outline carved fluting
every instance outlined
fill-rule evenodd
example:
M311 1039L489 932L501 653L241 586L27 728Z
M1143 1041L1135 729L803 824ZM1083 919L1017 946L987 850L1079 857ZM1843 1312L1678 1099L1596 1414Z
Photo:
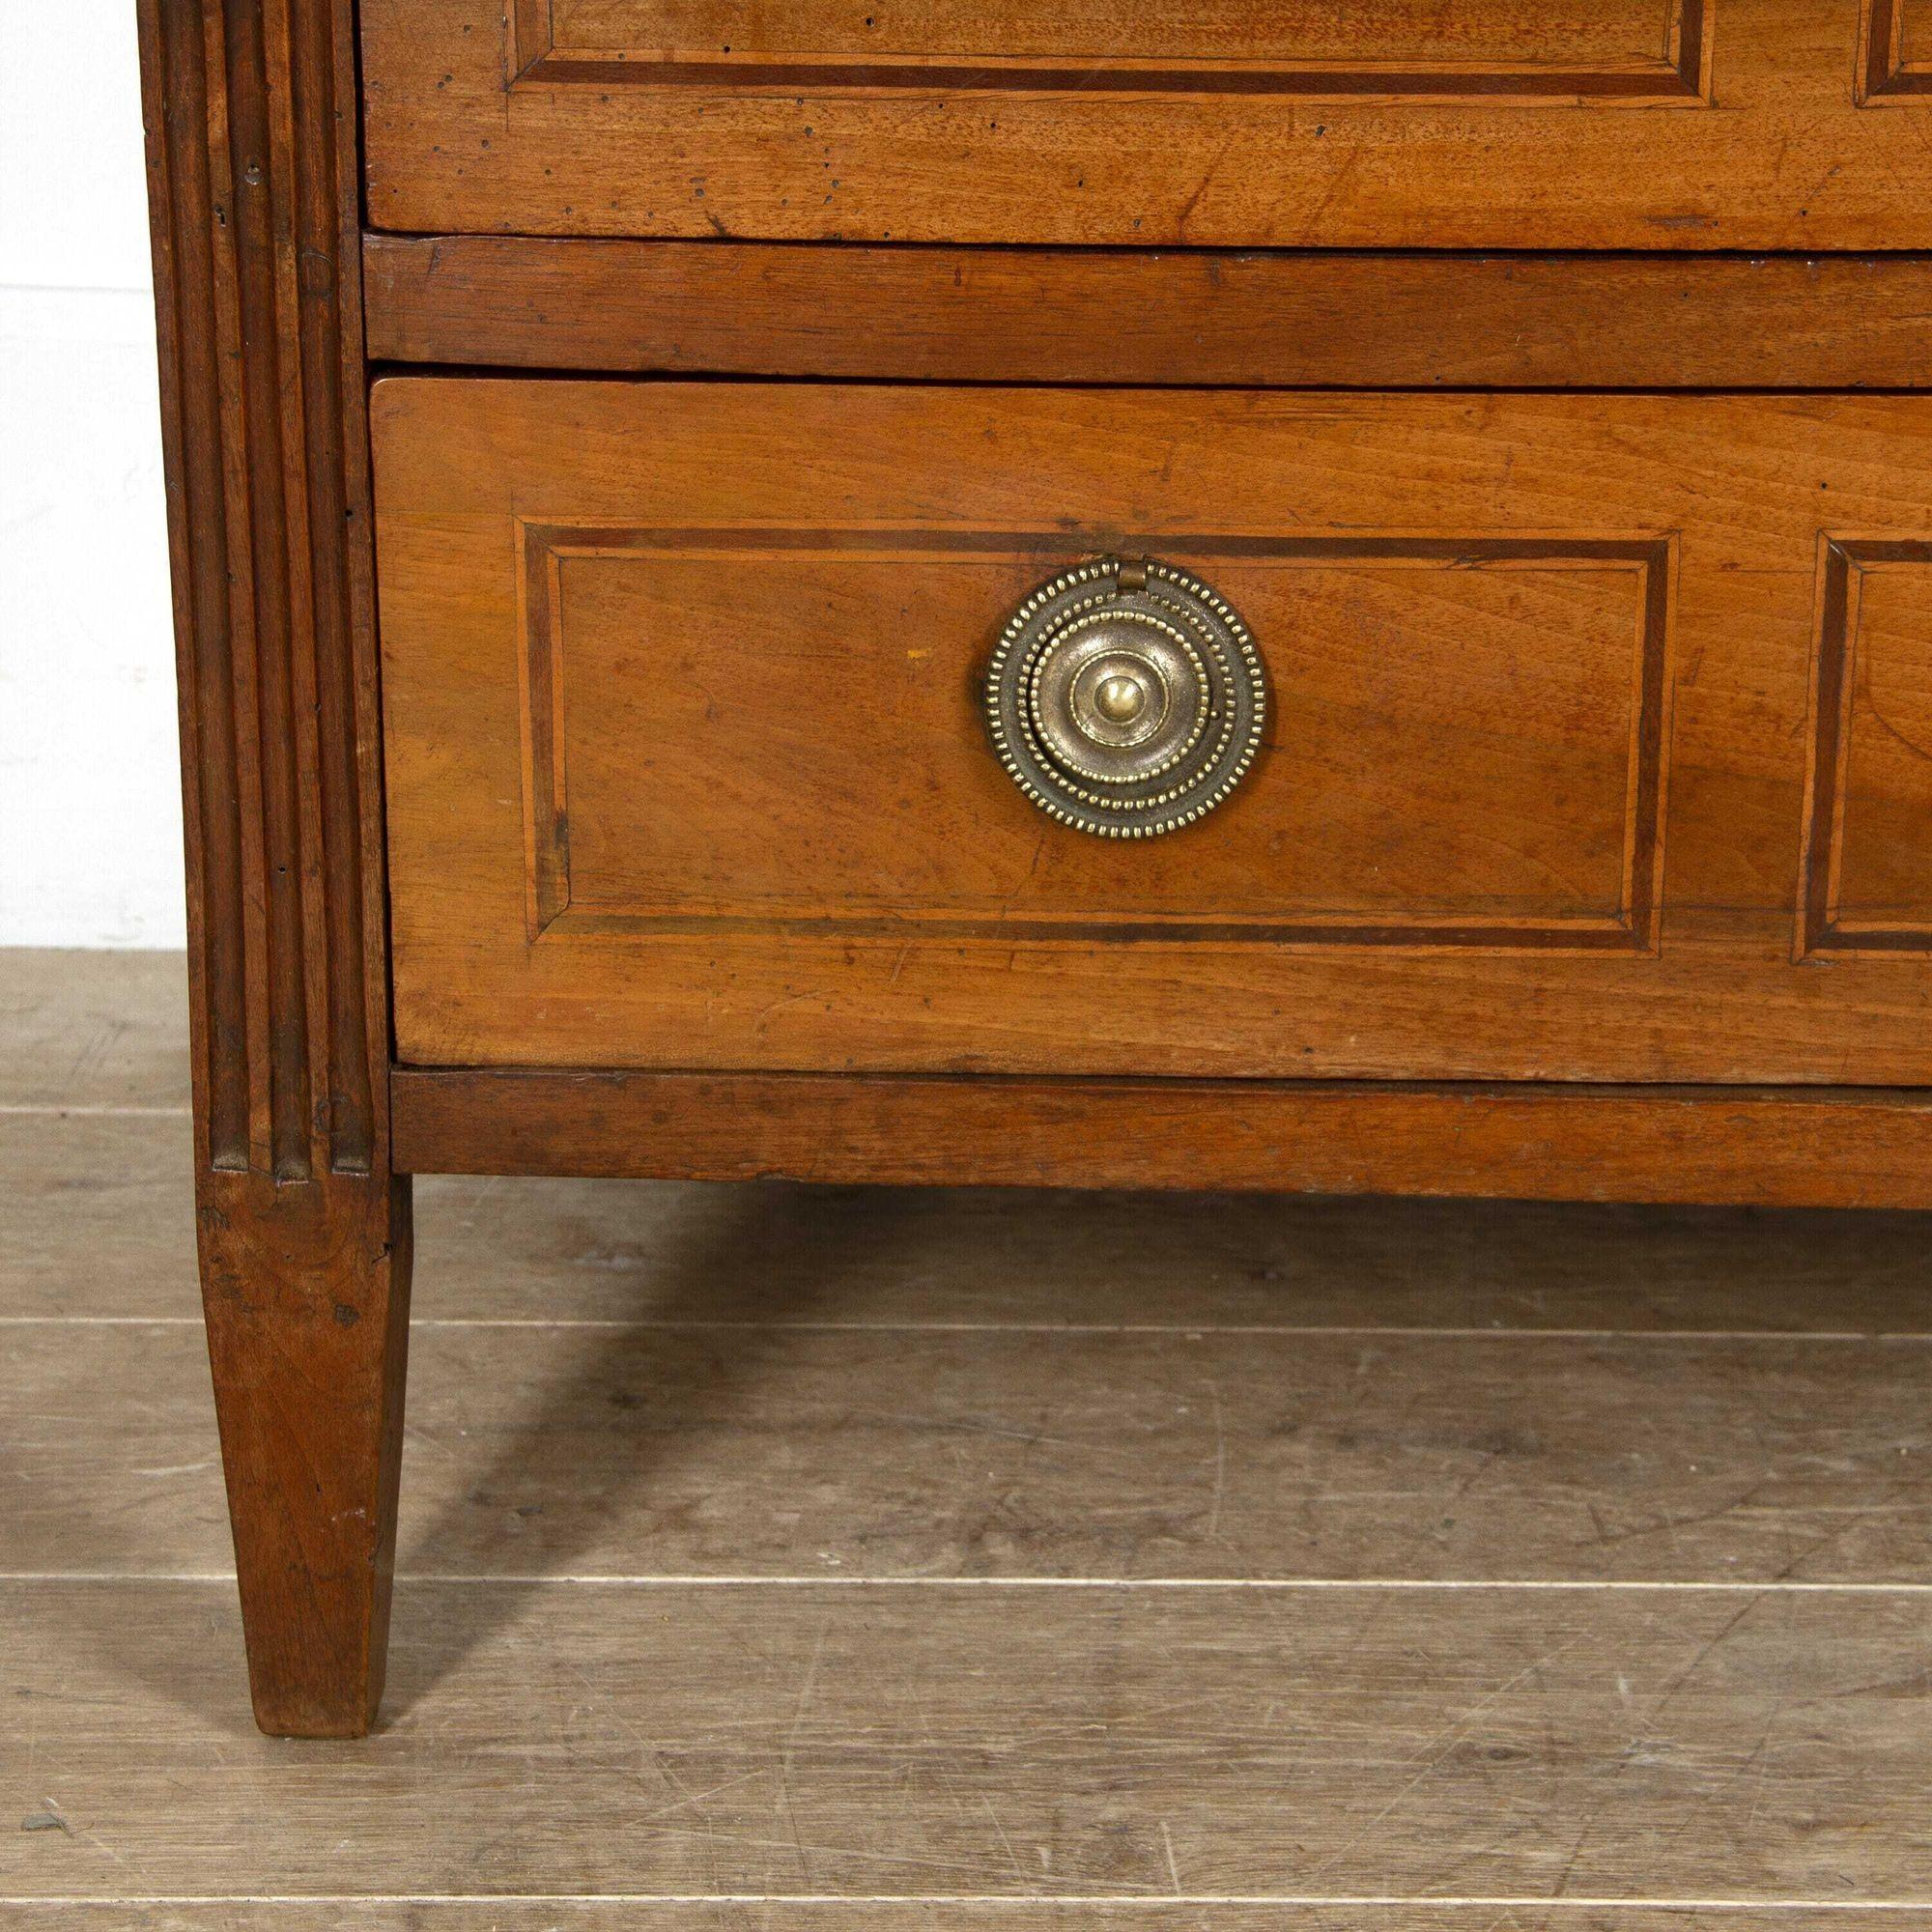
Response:
M393 1546L411 1253L408 1183L390 1175L387 1120L388 1037L365 388L361 337L353 0L140 0L182 706L197 1121L197 1216L202 1280L256 1711L264 1729L294 1735L353 1735L368 1728L381 1691Z
M353 145L342 132L355 94L346 11L311 0L149 0L144 9L157 286L181 658L200 1072L206 1096L206 1165L298 1181L321 1172L368 1173L379 1163L378 1074L384 1043L371 1013L381 964L373 909L373 719L358 713L358 661L368 649L366 441L363 438Z

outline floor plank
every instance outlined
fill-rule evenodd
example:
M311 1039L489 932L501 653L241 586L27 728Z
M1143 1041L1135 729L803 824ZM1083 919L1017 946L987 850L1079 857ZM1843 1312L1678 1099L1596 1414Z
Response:
M1922 1215L1617 1208L1504 1203L1388 1202L945 1190L912 1191L430 1178L417 1182L416 1314L425 1319L911 1325L1403 1328L1932 1333L1932 1263ZM186 1318L198 1314L186 1120L0 1115L0 1314Z
M1393 1203L427 1179L418 1185L420 1252L393 1682L386 1731L354 1747L269 1744L249 1726L194 1277L180 956L0 954L0 1571L63 1573L0 1583L0 1788L1 1929L170 1932L1452 1932L1932 1926L1932 1495L1925 1479L1932 1265L1921 1218Z
M0 1114L0 1318L200 1318L192 1195L192 1129L186 1116Z
M406 1572L469 1576L752 1575L1880 1581L1932 1583L1932 1346L1747 1338L962 1331L429 1327L413 1337L400 1557ZM0 1325L0 1573L172 1574L224 1571L231 1561L206 1360L198 1326Z
M185 1108L188 1103L186 955L178 952L61 951L8 949L0 952L0 1106L126 1106Z
M0 1835L0 1896L160 1895L325 1891L918 1896L1453 1897L1931 1902L1923 1846L1932 1838L1932 1597L1773 1591L1016 1588L1001 1585L410 1586L399 1594L390 1727L359 1747L270 1744L248 1728L227 1586L149 1584L0 1588L10 1641L0 1671L13 1720L0 1740L0 1779L20 1809L56 1813L64 1828Z
M1404 1901L1327 1905L1091 1901L1068 1905L1028 1899L963 1901L674 1901L626 1896L620 1900L357 1901L175 1904L145 1899L95 1904L72 1900L38 1907L26 1902L0 1902L0 1926L26 1932L125 1932L135 1911L142 1932L629 1932L636 1926L654 1932L1819 1932L1820 1927L1876 1926L1887 1932L1932 1932L1932 1910L1869 1911L1841 1904L1779 1907L1592 1905L1540 1900L1525 1905L1482 1901L1460 1906Z
M643 1187L622 1181L420 1182L419 1309L424 1313L634 1320L647 1296L670 1319L967 1321L1040 1323L1884 1331L1932 1329L1932 1269L1922 1215L1618 1208L1538 1204L786 1187Z

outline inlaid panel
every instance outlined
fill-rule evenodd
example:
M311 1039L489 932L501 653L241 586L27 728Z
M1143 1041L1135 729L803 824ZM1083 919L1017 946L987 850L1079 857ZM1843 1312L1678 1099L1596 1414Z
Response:
M1114 82L1134 87L1406 96L1579 93L1635 99L1697 94L1703 62L1703 0L1381 0L1255 7L1246 0L1207 0L1168 9L1116 0L1025 0L993 9L982 0L900 0L896 6L809 0L779 9L743 0L527 0L514 15L516 68L524 81L607 86L677 84L1061 87Z
M1810 818L1801 908L1804 947L1810 952L1932 952L1932 542L1844 539L1831 540L1823 554Z
M406 233L1200 247L1861 251L1932 248L1932 156L1910 116L1867 108L1911 99L1924 77L1932 0L795 0L784 6L723 0L362 0L367 182L373 226Z
M1669 547L1663 540L1539 542L1406 536L1285 539L1149 533L1146 545L1204 575L1244 613L1275 667L1274 723L1263 770L1204 837L1148 848L1056 836L1016 802L960 705L992 633L1035 582L1080 559L1060 535L928 528L881 532L526 527L524 532L530 893L535 933L696 930L964 938L1140 938L1643 948L1651 943L1658 878Z
M1321 394L408 378L375 391L397 1035L409 1063L701 1069L1842 1083L1932 1081L1925 962L1875 952L1854 975L1795 963L1813 668L1820 660L1820 516L1911 531L1932 498L1932 398ZM1205 581L1246 619L1271 683L1265 749L1233 797L1200 822L1153 840L1102 840L1052 821L1009 781L987 734L980 681L1008 616L1033 587L1085 558L1150 554ZM1866 715L1919 736L1932 576L1866 547L1859 609L1824 629L1866 667L1850 721L1842 916L1927 904L1929 835L1910 759Z
M1932 95L1932 0L1865 0L1860 68L1861 99L1880 103Z

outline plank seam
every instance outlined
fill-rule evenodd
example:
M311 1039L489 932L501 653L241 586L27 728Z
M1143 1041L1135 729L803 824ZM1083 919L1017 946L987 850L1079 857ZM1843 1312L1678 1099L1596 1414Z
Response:
M1043 1907L1166 1909L1181 1906L1366 1908L1532 1909L1541 1912L1654 1911L1737 1913L1798 1911L1847 1915L1920 1912L1932 1909L1932 1893L1923 1899L1848 1901L1791 1897L1655 1897L1512 1895L1228 1893L838 1893L612 1892L194 1893L0 1895L0 1907L96 1908L110 1906L176 1907L185 1906L540 1905L938 1907L963 1906L1036 1911Z
M1703 1330L1584 1328L1521 1329L1417 1326L1219 1324L1209 1321L1177 1324L881 1322L673 1321L633 1321L621 1319L424 1318L412 1320L412 1330L521 1330L553 1328L560 1332L604 1331L623 1334L698 1332L873 1334L893 1335L1000 1334L1090 1337L1109 1336L1251 1337L1474 1341L1523 1341L1879 1345L1922 1347L1932 1343L1932 1334L1913 1331ZM0 1326L204 1327L202 1316L31 1314L0 1316Z
M992 1590L1150 1592L1364 1593L1682 1594L1744 1595L1753 1597L1817 1595L1932 1597L1932 1582L1631 1579L1507 1579L1154 1577L1137 1578L1027 1577L804 1575L746 1576L685 1574L397 1573L396 1585L527 1588L541 1586L613 1589L688 1589ZM233 1586L234 1572L0 1572L0 1585L44 1584L61 1586L152 1584Z

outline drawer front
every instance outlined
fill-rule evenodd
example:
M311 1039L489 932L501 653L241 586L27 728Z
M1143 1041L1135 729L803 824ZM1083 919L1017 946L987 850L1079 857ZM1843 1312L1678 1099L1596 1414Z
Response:
M1622 1080L1918 1083L1932 1077L1932 399L1363 396L394 379L374 395L397 1023L410 1063ZM1185 829L1145 839L1094 838L1031 803L995 753L982 690L1009 619L1043 582L1109 553L1187 572L1246 624L1268 687L1259 755L1222 805Z
M1075 243L1877 249L1932 246L1932 0L1386 0L1256 8L1246 0L1011 0L998 9L952 0L798 0L781 8L746 0L363 0L370 209L377 225L402 230Z

